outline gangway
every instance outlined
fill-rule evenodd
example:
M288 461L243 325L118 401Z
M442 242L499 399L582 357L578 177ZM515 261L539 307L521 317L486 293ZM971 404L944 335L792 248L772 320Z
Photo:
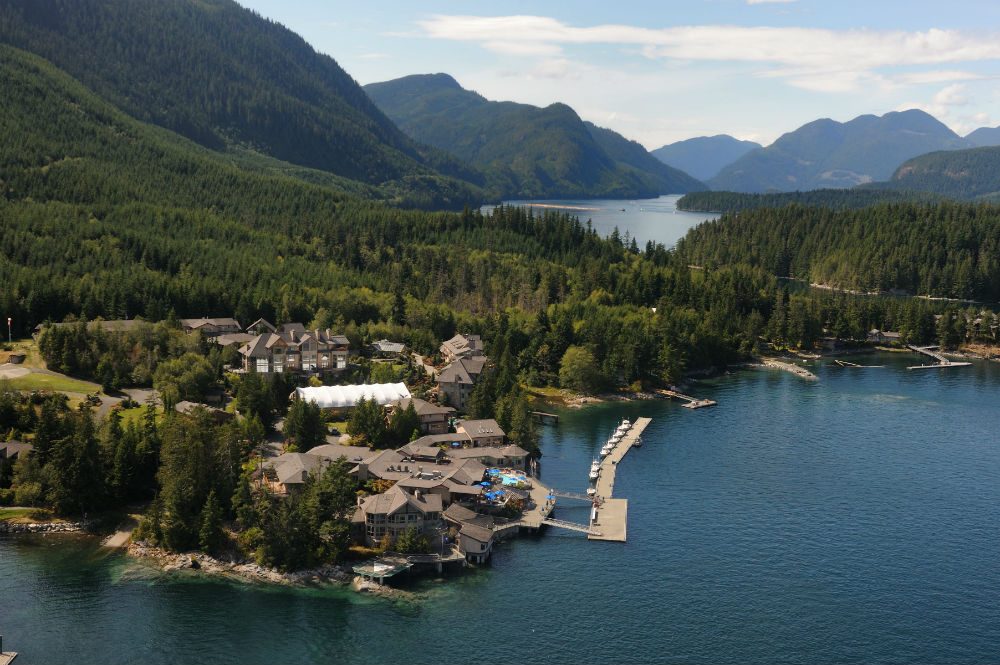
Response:
M551 518L546 518L542 520L542 524L588 534L590 536L602 536L601 532L587 525Z

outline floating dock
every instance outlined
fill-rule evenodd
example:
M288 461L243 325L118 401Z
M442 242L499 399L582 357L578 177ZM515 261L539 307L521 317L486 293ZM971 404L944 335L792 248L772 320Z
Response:
M618 465L640 437L642 433L651 421L651 418L638 418L612 452L601 461L600 472L596 485L596 496L591 515L591 527L601 533L588 535L588 539L621 542L625 542L627 534L627 500L612 498L617 468Z
M656 393L671 398L678 399L685 402L682 406L685 408L696 409L718 405L716 401L708 399L701 399L686 395L673 390L661 389L656 391Z
M933 369L949 367L971 366L970 362L961 362L951 361L939 353L933 351L937 346L918 347L913 345L907 345L907 348L918 353L934 358L939 363L931 365L920 365L907 367L908 370L919 369Z
M16 658L18 654L15 652L0 652L0 665L10 665Z

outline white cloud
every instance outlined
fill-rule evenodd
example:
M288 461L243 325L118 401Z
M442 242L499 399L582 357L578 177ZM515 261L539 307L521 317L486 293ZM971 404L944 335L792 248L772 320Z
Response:
M786 79L790 85L807 90L826 92L851 92L867 85L891 86L973 79L975 74L953 71L912 72L893 78L877 71L884 68L903 66L924 66L993 60L1000 60L1000 35L937 29L915 32L859 29L837 30L790 27L748 27L729 25L683 26L657 29L611 24L582 27L571 26L551 17L522 15L488 17L461 15L437 15L418 22L426 36L436 39L476 42L488 49L517 54L555 56L567 45L609 44L638 48L647 59L755 63L772 67L758 75Z
M989 114L969 108L975 104L969 93L968 88L965 84L958 83L944 87L934 94L930 102L925 103L917 102L911 102L898 106L897 110L916 108L926 111L949 126L960 135L964 135L977 128L984 126L995 126L995 122Z
M747 0L747 5L770 4L786 4L798 1L796 0Z
M364 53L357 56L359 59L366 60L383 60L389 58L390 56L389 54L380 52L373 52L369 53Z
M525 42L502 40L496 41L487 41L482 43L483 47L493 52L506 55L525 56L553 56L558 55L563 51L558 45L539 42Z

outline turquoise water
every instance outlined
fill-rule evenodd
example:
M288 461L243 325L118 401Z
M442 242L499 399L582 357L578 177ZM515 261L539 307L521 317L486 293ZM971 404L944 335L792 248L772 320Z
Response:
M411 663L493 662L558 663L969 663L996 662L1000 644L1000 364L979 363L964 369L907 372L915 357L885 355L886 369L815 368L821 381L811 384L785 373L745 372L697 385L691 392L720 401L719 407L692 412L666 402L608 404L563 414L561 424L544 430L543 479L564 490L583 490L591 460L618 419L653 416L642 448L631 451L617 474L616 495L629 498L628 543L591 543L577 533L555 531L502 544L489 568L446 580L420 582L418 602L391 602L338 591L291 591L148 573L117 555L103 555L88 541L41 537L0 539L0 629L6 648L22 652L20 663ZM585 522L586 507L559 506L558 517Z
M611 235L616 226L624 237L626 231L636 238L641 249L649 239L671 248L691 228L708 219L714 219L716 215L709 213L694 213L677 210L675 205L680 195L665 195L655 199L623 200L569 200L505 201L509 205L520 205L528 203L550 205L578 217L584 222L590 220L597 231L603 236ZM484 206L483 211L491 211L492 206Z

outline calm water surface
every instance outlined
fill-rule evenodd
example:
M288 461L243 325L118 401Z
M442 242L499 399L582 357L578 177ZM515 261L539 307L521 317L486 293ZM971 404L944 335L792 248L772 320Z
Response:
M0 539L0 629L6 648L21 651L20 663L437 663L465 662L558 663L970 663L997 662L1000 641L1000 365L981 363L959 370L907 372L911 356L885 355L885 369L849 370L821 364L815 385L784 373L746 372L696 386L694 393L719 400L718 408L690 412L665 402L611 404L565 413L559 426L545 429L543 475L550 484L569 490L583 489L590 460L619 417L653 416L643 447L629 454L618 474L616 494L630 498L628 544L590 543L579 534L558 531L502 544L489 568L437 582L421 582L419 602L395 603L332 590L288 591L151 573L118 555L103 554L88 540L41 537ZM584 522L587 509L560 506L560 517Z
M714 219L716 215L709 213L695 213L676 210L676 203L681 195L665 195L655 199L623 200L559 200L505 201L507 205L541 204L551 206L578 217L584 222L590 220L596 230L603 236L610 235L617 226L623 237L626 231L636 238L641 249L649 239L671 247L691 228L708 219ZM491 211L493 206L484 206L483 211Z

